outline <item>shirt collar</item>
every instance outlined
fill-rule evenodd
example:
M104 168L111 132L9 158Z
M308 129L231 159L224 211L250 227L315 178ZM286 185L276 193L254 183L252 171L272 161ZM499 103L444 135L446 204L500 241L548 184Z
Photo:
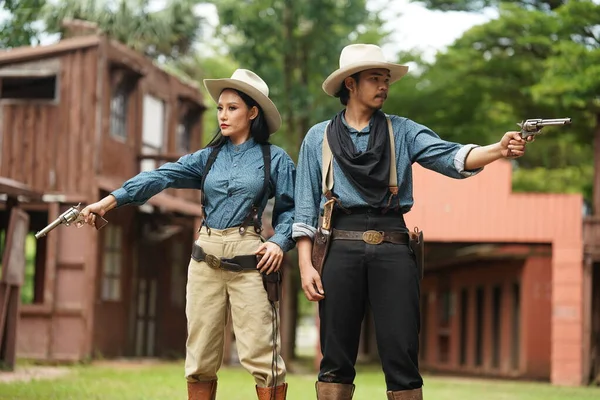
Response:
M228 150L229 150L235 153L241 153L253 147L256 143L252 137L251 137L246 141L238 145L234 145L231 141L232 140L228 140L227 145Z
M371 118L368 125L359 132L359 131L352 127L348 125L348 124L345 118L345 111L344 111L341 116L343 124L347 129L349 133L355 133L353 134L359 133L363 133L365 134L370 133L371 128L373 124L374 118L374 114Z

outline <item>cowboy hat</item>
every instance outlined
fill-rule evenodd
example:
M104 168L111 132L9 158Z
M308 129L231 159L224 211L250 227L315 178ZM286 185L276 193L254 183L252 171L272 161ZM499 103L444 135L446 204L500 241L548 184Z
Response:
M270 135L274 133L280 128L282 122L280 114L276 106L269 98L269 89L266 83L258 75L251 71L246 69L236 69L230 78L216 79L204 79L203 82L205 87L213 100L217 103L221 92L225 89L236 89L246 94L256 101L263 111L267 124Z
M335 95L340 89L345 78L363 70L378 68L384 68L389 70L391 75L390 84L402 78L408 71L408 66L387 62L380 47L372 44L354 44L344 47L341 53L339 63L339 69L330 74L323 83L322 88L329 95L335 97Z

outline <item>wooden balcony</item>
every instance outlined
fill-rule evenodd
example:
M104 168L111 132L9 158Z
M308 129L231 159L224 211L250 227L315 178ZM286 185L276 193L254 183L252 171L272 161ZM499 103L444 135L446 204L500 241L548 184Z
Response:
M590 217L585 217L583 225L583 234L584 250L586 254L594 255L596 257L600 259L600 216L592 216Z

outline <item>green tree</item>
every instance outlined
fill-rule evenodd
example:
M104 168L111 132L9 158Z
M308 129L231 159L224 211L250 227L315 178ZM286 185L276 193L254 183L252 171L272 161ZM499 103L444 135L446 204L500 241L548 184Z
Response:
M35 24L40 17L41 10L45 3L45 0L3 0L2 8L7 14L6 19L0 23L0 48L9 48L23 46L28 46L38 42L40 33Z
M537 167L543 167L546 172L536 189L543 191L572 191L574 181L566 178L571 171L589 171L593 154L589 144L595 131L600 136L598 112L598 89L600 85L600 75L598 71L598 33L600 5L588 0L572 2L531 1L503 2L498 6L499 17L485 24L473 27L442 53L438 54L435 63L420 63L423 73L408 79L414 86L408 95L394 97L390 101L417 117L449 139L464 142L486 143L497 139L502 132L516 128L514 123L527 118L552 118L569 116L573 118L573 126L545 130L546 134L528 147L528 155L515 162L522 169L514 177L514 186L516 190L533 188L526 176L531 169L533 176L542 177ZM474 1L429 1L428 5L435 5L442 10L454 3L453 9L465 9L483 3ZM575 180L589 201L589 187L580 180ZM486 2L493 5L499 2Z
M549 10L553 10L561 6L566 3L566 0L410 0L413 2L418 2L424 4L426 7L443 11L480 11L487 7L497 7L503 3L513 3L529 9Z
M169 0L164 8L157 11L151 9L152 0L61 0L54 3L48 3L45 12L45 20L48 33L64 33L61 23L62 19L79 19L97 23L99 28L115 39L148 56L161 60L175 59L189 53L199 36L202 19L194 13L194 7L200 0Z
M269 85L272 98L280 110L284 123L280 134L273 138L296 158L303 137L312 124L330 118L340 107L339 100L328 98L321 89L321 82L338 66L340 50L346 45L357 41L380 43L387 34L381 28L382 22L378 13L367 11L365 0L316 0L308 2L288 0L250 0L242 2L235 0L215 0L220 20L219 33L229 47L231 54L242 67L256 71Z

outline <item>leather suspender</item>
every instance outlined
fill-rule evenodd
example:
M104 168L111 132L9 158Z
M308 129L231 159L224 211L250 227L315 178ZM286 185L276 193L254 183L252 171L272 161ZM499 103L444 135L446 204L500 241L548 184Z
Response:
M249 223L252 222L255 232L259 234L262 230L262 224L258 217L258 210L263 199L268 190L270 179L271 153L270 144L261 144L261 149L263 157L264 169L264 179L262 188L257 194L254 199L249 212L239 229L242 235L245 231ZM206 178L216 159L223 146L223 145L215 148L210 154L205 167L200 186L201 194L200 205L202 209L201 226L206 222L206 214L204 210L205 196L204 187ZM206 226L209 233L210 235L210 228Z
M239 229L240 233L241 234L245 233L247 225L252 221L253 226L256 233L262 233L262 224L258 217L258 210L263 199L268 190L268 188L270 181L271 153L269 144L261 144L261 148L263 156L264 170L264 178L262 187L255 197L249 213L243 222Z

